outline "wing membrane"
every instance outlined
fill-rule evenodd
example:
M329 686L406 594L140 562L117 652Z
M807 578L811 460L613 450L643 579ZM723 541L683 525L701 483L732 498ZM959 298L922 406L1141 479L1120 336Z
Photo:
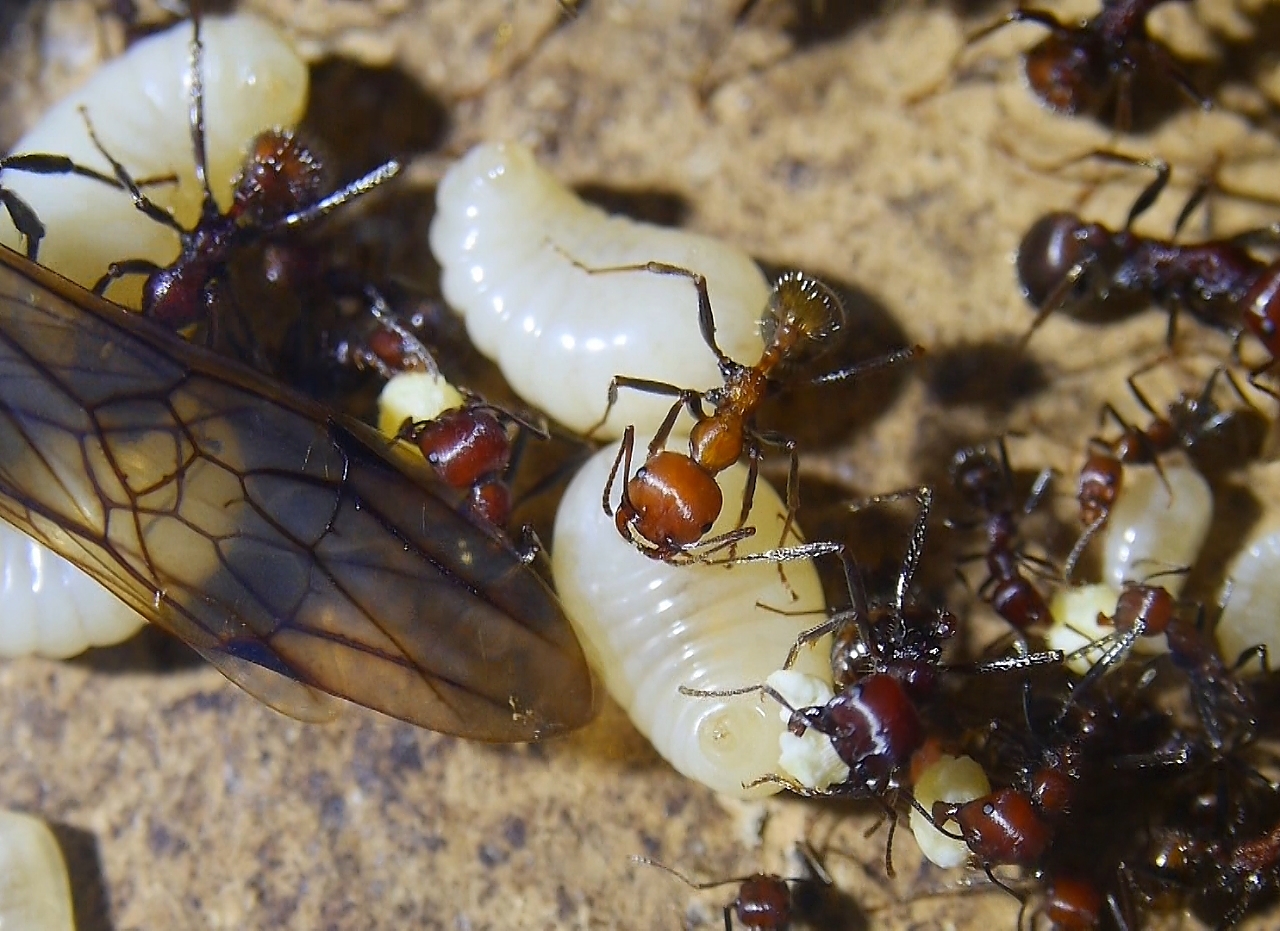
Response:
M343 697L427 728L480 739L525 741L584 723L593 709L589 672L557 601L538 576L522 564L504 537L461 514L455 494L439 483L423 461L387 444L374 431L161 331L6 250L0 254L0 515L76 563L145 616L184 639L232 679L275 707L306 720L329 716L322 692Z

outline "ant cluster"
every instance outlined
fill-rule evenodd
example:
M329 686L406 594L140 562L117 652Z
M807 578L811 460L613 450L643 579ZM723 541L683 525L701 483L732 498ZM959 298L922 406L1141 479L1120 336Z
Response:
M1016 272L1036 314L1018 348L1056 315L1084 304L1151 302L1167 312L1170 345L1181 313L1232 336L1232 354L1194 391L1161 405L1130 375L1129 389L1150 420L1135 424L1108 402L1099 415L1116 433L1087 438L1078 484L1080 528L1066 553L1035 533L1056 478L1049 468L1022 484L1003 437L950 454L947 484L884 493L847 507L856 512L915 502L913 526L888 591L880 591L850 544L802 538L798 441L764 426L766 401L785 391L860 379L923 355L911 344L814 374L813 367L852 326L837 292L800 270L766 281L748 257L724 245L611 217L576 200L516 146L480 146L441 179L430 241L442 267L444 296L524 400L566 429L449 384L432 349L448 326L341 274L293 234L387 182L401 170L393 160L326 196L319 158L289 130L256 135L225 209L215 197L206 145L201 24L191 43L188 133L200 203L195 222L182 223L158 195L174 178L139 178L82 117L96 167L65 155L17 154L0 160L7 172L73 176L119 196L178 240L171 258L122 257L107 264L88 293L6 253L2 271L36 296L7 299L13 312L79 333L68 351L86 357L109 341L144 374L171 361L179 374L126 397L36 355L32 378L52 380L92 424L65 432L85 461L112 439L99 411L126 401L196 449L180 462L151 461L152 471L243 504L247 517L161 511L119 476L140 527L174 517L206 540L249 539L316 586L285 605L233 547L203 576L168 582L182 556L163 552L139 529L138 553L121 551L101 528L62 517L40 473L0 487L4 516L34 538L47 520L86 543L79 562L140 612L189 641L231 678L274 706L310 720L324 692L445 732L491 740L532 740L584 723L594 706L587 658L637 726L678 769L723 792L752 796L775 791L868 802L890 820L884 865L891 875L894 828L904 816L926 857L940 866L973 865L1022 904L1022 916L1067 929L1139 926L1149 914L1186 908L1213 925L1228 926L1280 895L1280 801L1265 705L1275 624L1267 586L1280 552L1274 533L1247 543L1216 610L1181 599L1180 584L1209 534L1214 478L1260 451L1239 446L1237 424L1259 414L1247 391L1272 394L1280 345L1280 262L1257 253L1280 240L1280 225L1190 245L1176 239L1199 198L1183 209L1170 240L1141 235L1132 228L1170 183L1164 162L1130 159L1157 172L1117 230L1064 211L1046 214L1022 238ZM1051 30L1026 56L1030 87L1054 110L1096 114L1111 105L1119 128L1129 127L1135 76L1153 70L1203 107L1209 104L1144 26L1158 0L1108 0L1096 18L1074 27L1043 11L1020 7L973 37L1022 21ZM544 584L533 528L507 534L521 505L514 488L525 442L570 434L577 449L613 437L569 484L557 518L550 564L558 596ZM236 272L256 249L279 269L308 268L311 288L340 307L266 325L235 300ZM972 594L1003 623L1002 637L973 653L975 607L926 589L920 581L938 510L952 542L969 541L985 573ZM796 879L753 873L723 911L725 927L787 928ZM56 237L7 174L0 199L33 262ZM37 461L58 461L43 407L7 396L3 403ZM367 387L377 387L379 434L299 393L328 374L343 386L322 399L368 417ZM144 276L140 319L116 320L102 297L127 276ZM16 367L29 356L16 323L0 326L0 353ZM105 482L82 465L84 499L121 509ZM270 438L236 430L247 407L282 428ZM761 476L768 453L785 460L782 497ZM407 586L426 578L438 593L430 607L411 607ZM819 566L838 580L840 607L824 607ZM1077 585L1101 539L1101 578ZM1258 342L1266 359L1246 367L1240 346ZM643 340L654 341L661 366L643 367ZM249 602L262 609L252 624L234 612ZM801 631L792 614L823 615ZM207 476L232 474L232 493ZM809 871L831 884L814 856Z

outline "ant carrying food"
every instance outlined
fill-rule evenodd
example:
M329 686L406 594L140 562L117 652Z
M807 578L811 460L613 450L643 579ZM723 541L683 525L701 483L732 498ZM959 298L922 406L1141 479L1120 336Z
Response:
M984 555L988 574L978 589L978 594L991 605L997 614L1019 632L1049 623L1052 618L1044 597L1022 571L1022 566L1029 564L1041 571L1056 575L1056 571L1046 563L1022 551L1019 540L1017 511L1024 517L1036 510L1050 488L1054 471L1045 468L1037 477L1027 498L1020 508L1015 504L1013 481L1004 437L998 441L999 460L984 446L962 449L954 455L950 468L953 483L966 503L984 515L979 522L987 536L987 550Z
M596 426L603 425L616 402L620 388L677 398L649 443L644 464L632 474L635 428L626 429L603 494L604 513L614 517L619 533L649 557L666 561L693 560L745 538L755 529L744 527L750 508L765 446L785 450L788 456L787 507L779 545L790 535L798 505L796 441L781 434L756 428L755 417L764 400L783 389L788 372L827 349L846 324L846 312L839 298L826 285L800 272L787 272L775 282L762 316L765 347L758 362L750 367L733 360L717 345L715 320L704 275L689 269L660 262L592 269L569 259L589 274L640 272L689 278L697 292L701 338L716 357L723 385L703 392L653 380L617 375L610 382L607 408ZM715 476L745 457L750 468L736 528L714 538L704 538L724 505ZM905 361L923 351L916 345L806 380L805 384L825 384L852 378ZM682 408L695 419L689 435L688 454L665 449ZM610 499L619 468L623 474L622 497L615 514Z
M1248 372L1250 384L1275 395L1257 382L1257 377L1273 368L1280 353L1280 261L1264 262L1251 253L1248 246L1280 244L1280 223L1223 238L1190 245L1133 233L1132 225L1156 200L1167 185L1172 171L1164 161L1146 161L1103 151L1096 154L1154 169L1157 177L1137 196L1121 229L1116 231L1065 212L1049 213L1035 222L1019 244L1016 266L1025 295L1038 311L1023 340L1024 345L1052 313L1075 301L1091 301L1101 305L1126 298L1149 300L1168 312L1168 342L1173 341L1178 313L1185 310L1212 327L1227 330L1236 342L1247 331L1261 343L1269 359ZM1203 186L1192 195L1174 224L1175 237L1203 196Z
M129 275L144 275L142 313L179 332L199 323L207 327L205 342L212 347L224 342L219 315L213 313L219 285L227 275L230 258L243 246L306 225L399 174L400 164L392 160L326 197L319 197L323 171L317 157L291 132L275 130L261 134L253 141L235 188L231 207L223 214L215 199L208 180L202 71L203 51L199 17L194 17L191 50L190 89L190 128L196 179L203 193L200 217L189 230L173 214L147 197L125 167L101 145L86 112L81 110L91 140L113 169L113 183L124 187L141 213L176 232L181 243L178 257L167 267L142 258L113 262L94 287L95 293L104 294L113 281Z
M1132 94L1134 77L1144 70L1165 74L1185 95L1204 110L1213 106L1196 88L1174 61L1168 50L1148 34L1146 20L1152 9L1169 0L1103 0L1103 8L1092 18L1075 25L1064 23L1052 12L1020 6L972 35L966 44L972 44L1012 23L1031 22L1045 27L1051 32L1024 53L1024 71L1032 91L1048 107L1065 115L1098 114L1112 101L1117 129L1127 132L1132 123Z

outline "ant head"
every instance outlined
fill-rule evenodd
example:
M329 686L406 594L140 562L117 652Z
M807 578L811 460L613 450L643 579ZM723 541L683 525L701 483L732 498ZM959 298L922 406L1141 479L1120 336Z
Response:
M1025 235L1019 247L1016 259L1017 273L1027 299L1039 309L1068 278L1080 275L1081 269L1096 260L1106 241L1104 231L1094 224L1087 224L1074 213L1054 212L1045 215L1035 222ZM1076 292L1085 290L1078 286Z
M820 354L832 345L831 339L845 327L847 316L844 306L833 290L823 283L798 271L784 273L775 283L761 320L762 335L766 345L781 344L790 363L797 363Z
M277 221L318 199L320 195L323 181L323 170L318 157L289 131L271 130L260 134L252 142L234 189L234 214L252 224L263 225Z
M1106 56L1093 46L1091 33L1074 30L1053 31L1024 54L1024 70L1030 88L1049 108L1066 115L1097 112L1101 108L1111 87L1107 69L1099 69L1099 60Z
M1002 464L983 446L960 449L953 457L949 469L953 484L967 502L982 509L988 509L1005 494L1006 478Z

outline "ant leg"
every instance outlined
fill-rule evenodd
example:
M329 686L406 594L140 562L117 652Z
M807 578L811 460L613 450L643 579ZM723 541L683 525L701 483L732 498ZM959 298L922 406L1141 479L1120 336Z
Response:
M1057 475L1053 468L1045 468L1037 476L1022 508L1024 515L1029 515L1038 508L1051 488L1053 480Z
M1056 33L1073 33L1076 29L1063 23L1051 13L1037 9L1018 7L994 22L982 27L967 37L964 44L967 46L975 43L1010 24L1024 22L1039 24Z
M0 199L15 228L26 244L25 256L32 261L36 261L40 244L46 233L46 229L33 208L15 193L7 189L0 188Z
M193 164L196 180L202 192L202 216L216 216L219 211L208 180L203 73L203 63L204 47L201 32L201 17L198 13L193 16L193 33L189 58L189 113L190 131L193 153Z
M1071 550L1064 564L1063 571L1064 580L1068 585L1072 584L1074 572L1081 558L1101 527L1105 525L1108 515L1104 513L1088 525Z
M155 263L144 259L134 259L110 263L106 273L97 281L92 289L93 293L99 296L103 296L110 284L119 279L131 275L150 275L162 268Z
M142 193L139 184L119 161L108 152L97 135L89 116L87 109L82 106L79 110L91 142L112 167L115 181L129 193L136 208L156 222L173 230L182 237L188 233L171 213L158 205Z
M679 399L673 409L676 413L681 406L687 406L694 419L701 419L706 416L702 406L703 396L702 392L673 385L669 383L620 375L615 375L609 385L606 408L603 415L586 433L589 438L604 425L617 402L619 389L623 387L640 392L662 396L675 396ZM674 424L674 415L668 415L672 425L667 426L667 435Z
M881 356L859 362L848 367L818 376L810 380L807 384L820 385L851 379L879 369L891 367L925 353L924 346L914 345L887 353Z
M306 225L370 191L397 176L402 170L403 166L396 160L389 161L313 204L304 207L263 228L259 234L264 236Z
M611 518L614 514L610 501L613 484L617 476L620 464L625 460L625 467L623 472L622 495L619 508L619 514L630 504L627 493L627 485L631 477L632 461L635 433L634 426L628 425L625 430L602 495L602 502L604 513Z

